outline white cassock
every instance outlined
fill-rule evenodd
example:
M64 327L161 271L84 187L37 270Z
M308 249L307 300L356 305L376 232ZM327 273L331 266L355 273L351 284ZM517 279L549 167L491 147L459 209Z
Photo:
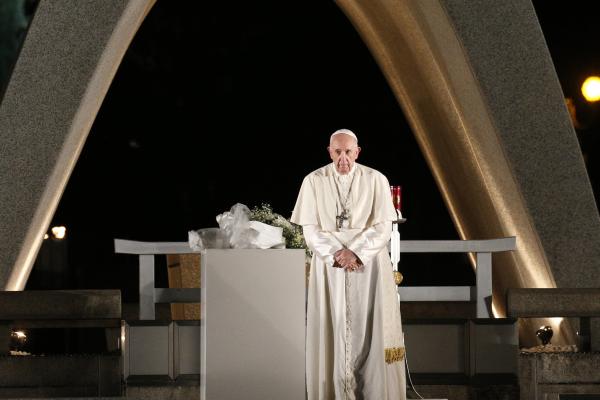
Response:
M313 254L310 273L307 310L306 373L308 400L350 399L381 400L406 399L404 360L404 345L396 287L390 258L387 249L393 222L398 218L392 202L389 183L384 175L374 169L355 163L348 175L339 175L332 163L305 176L291 219L293 223L302 225L306 241ZM334 267L334 252L344 248L352 250L365 265L353 273ZM348 212L345 219L339 218L345 208Z

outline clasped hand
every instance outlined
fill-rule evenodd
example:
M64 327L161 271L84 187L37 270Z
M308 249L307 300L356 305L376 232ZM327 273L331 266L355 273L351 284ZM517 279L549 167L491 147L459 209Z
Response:
M334 261L335 259L334 267L343 268L348 271L354 271L362 265L361 261L359 259L354 252L348 249L342 249L334 252Z

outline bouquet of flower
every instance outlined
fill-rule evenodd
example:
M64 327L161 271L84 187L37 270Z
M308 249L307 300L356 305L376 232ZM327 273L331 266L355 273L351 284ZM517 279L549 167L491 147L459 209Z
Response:
M283 228L283 235L285 239L287 248L297 248L305 249L306 257L311 258L312 254L307 246L303 236L302 227L291 222L280 214L273 212L271 205L267 203L263 203L261 206L257 206L250 210L250 219L277 227Z

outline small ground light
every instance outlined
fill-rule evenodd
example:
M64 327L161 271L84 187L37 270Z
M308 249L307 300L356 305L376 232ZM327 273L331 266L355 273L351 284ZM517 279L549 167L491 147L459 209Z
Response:
M11 349L15 351L21 351L27 341L27 334L23 331L13 331L11 332L10 345Z
M596 76L591 76L586 79L582 85L581 90L583 95L588 102L595 102L600 100L600 78Z
M23 331L14 331L13 333L16 338L21 339L26 339L27 336L26 335Z
M52 227L51 231L53 236L57 239L62 239L65 237L66 233L66 227L62 226L55 226L57 227Z

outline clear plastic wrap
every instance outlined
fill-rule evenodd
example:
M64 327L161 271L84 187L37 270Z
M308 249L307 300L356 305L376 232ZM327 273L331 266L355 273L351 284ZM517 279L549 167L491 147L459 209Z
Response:
M220 228L215 227L213 228L205 228L194 231L189 231L188 236L190 248L196 251L203 251L209 248L215 248L219 249L226 248L230 248L229 243Z
M285 248L285 240L283 236L283 229L257 221L249 221L250 211L248 207L238 202L228 211L218 215L216 218L220 228L207 228L189 232L189 244L192 249L202 251L208 248L261 249L276 248Z

